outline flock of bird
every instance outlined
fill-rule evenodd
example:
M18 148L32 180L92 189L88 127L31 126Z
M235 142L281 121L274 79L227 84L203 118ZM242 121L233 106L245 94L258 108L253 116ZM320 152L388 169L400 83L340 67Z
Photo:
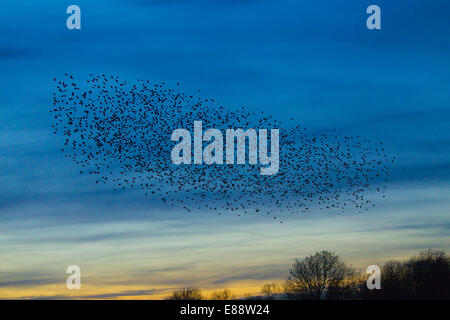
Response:
M140 188L146 195L159 198L162 205L177 206L189 212L206 209L220 214L228 212L240 215L252 212L270 215L282 223L280 214L308 212L314 208L343 212L347 206L353 206L360 211L367 210L375 204L369 195L376 194L385 198L385 183L389 176L389 164L395 160L387 156L382 143L376 143L356 137L339 135L335 132L328 134L313 134L298 125L288 127L263 112L247 112L244 107L233 110L225 108L213 99L204 99L178 91L179 85L172 89L164 83L154 83L144 80L137 80L131 83L120 80L118 76L90 75L88 79L78 84L72 75L66 74L62 80L55 79L52 110L54 134L63 134L62 151L80 167L80 174L94 175L96 183L112 183L115 189ZM223 131L228 128L280 129L280 169L276 175L268 176L260 175L259 166L246 164L242 165L220 164L174 165L171 160L171 150L176 143L171 141L171 133L178 128L186 128L192 132L193 122L203 120L203 128L215 128Z

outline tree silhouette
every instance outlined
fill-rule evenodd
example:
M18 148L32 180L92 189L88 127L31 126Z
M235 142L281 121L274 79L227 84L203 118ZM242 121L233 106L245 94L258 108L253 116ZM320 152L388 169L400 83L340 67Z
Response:
M450 259L444 251L430 249L420 253L418 256L412 258L406 263L406 267L408 274L408 283L413 285L412 298L431 299L448 299L450 295Z
M404 262L396 261L389 261L384 264L381 270L381 290L368 290L365 287L360 297L368 299L450 299L450 259L444 251L438 250L428 249L411 258Z
M170 296L165 299L169 300L202 300L203 296L201 292L198 288L184 288L186 289L177 290L173 292Z
M356 273L354 269L346 264L337 254L329 251L321 251L302 259L296 259L290 270L290 276L286 284L287 292L292 296L297 298L316 299L323 299L327 298L327 293L336 292L336 288L344 287L346 279L353 278Z
M278 296L282 295L285 291L285 289L283 285L280 285L276 283L268 283L270 284L266 284L262 287L261 291L264 295L265 299L274 299Z
M385 263L381 269L381 290L369 290L366 285L367 276L365 272L357 273L354 268L348 265L335 253L328 251L321 251L301 259L296 259L289 272L290 276L286 281L280 284L272 283L264 285L261 290L265 297L246 294L245 299L384 299L388 300L395 299L450 299L450 258L444 251L428 249L403 262L393 260ZM201 292L198 288L175 290L167 299L176 300L200 300L204 298ZM228 300L234 297L229 289L214 291L210 298L214 300Z
M211 300L231 300L233 297L233 295L231 291L227 289L223 289L225 290L215 290L211 295Z

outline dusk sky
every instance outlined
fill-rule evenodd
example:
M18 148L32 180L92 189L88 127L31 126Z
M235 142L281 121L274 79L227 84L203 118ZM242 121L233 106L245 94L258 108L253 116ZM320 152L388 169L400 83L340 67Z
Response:
M198 287L206 291L226 287L238 294L258 294L263 284L285 280L294 259L324 249L334 251L360 270L393 259L404 259L426 248L450 249L450 6L449 0L373 1L175 0L21 1L3 0L0 14L0 298L163 298L176 288ZM219 215L204 211L186 215L182 210L162 208L157 200L145 197L142 190L115 192L111 185L97 185L94 177L79 175L79 168L60 151L63 139L53 134L51 110L54 77L61 77L67 72L83 80L89 73L115 75L127 80L143 79L175 85L178 81L185 92L200 92L204 98L212 97L231 109L243 106L249 111L263 111L281 120L291 119L314 132L336 132L383 142L388 156L395 157L386 191L386 198L377 200L375 207L363 213L348 208L343 214L312 209L311 213L288 216L281 225L269 217L254 214L239 216ZM65 287L68 265L80 265L82 274L82 290L69 290ZM381 7L382 30L368 30L366 9L371 3ZM76 3L81 9L81 30L67 30L66 7Z

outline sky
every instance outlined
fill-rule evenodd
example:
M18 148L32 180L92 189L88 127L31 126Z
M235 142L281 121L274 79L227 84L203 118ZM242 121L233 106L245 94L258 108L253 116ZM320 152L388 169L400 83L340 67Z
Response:
M359 269L391 259L403 259L427 248L450 250L450 2L443 0L397 2L389 1L338 1L206 0L18 1L4 0L0 17L0 298L162 298L173 290L186 287L199 287L206 292L218 288L229 288L238 295L258 293L264 283L284 280L294 259L323 249L333 250ZM281 120L293 118L296 123L318 133L336 130L341 134L356 135L383 142L389 155L396 158L386 192L387 197L363 214L350 210L341 215L317 210L287 218L284 224L275 223L272 219L255 215L237 217L200 212L188 216L178 209L169 210L137 191L115 192L110 185L96 185L92 177L80 176L79 169L60 152L62 138L53 135L49 110L52 105L53 77L61 77L66 71L82 79L90 73L116 75L126 80L143 79L171 84L179 82L185 92L200 92L205 97L212 97L229 108L244 106L248 111L263 111ZM68 290L65 285L68 265L80 265L82 274L82 290ZM66 7L76 3L81 9L81 30L67 30ZM381 30L368 30L366 9L371 3L381 7Z

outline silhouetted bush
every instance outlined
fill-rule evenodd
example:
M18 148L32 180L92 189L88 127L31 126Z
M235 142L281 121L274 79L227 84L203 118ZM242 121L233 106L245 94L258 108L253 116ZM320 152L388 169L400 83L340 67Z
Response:
M271 284L266 284L262 287L261 291L264 295L264 299L271 300L276 299L285 298L286 290L286 288L284 284L270 283Z
M172 293L172 294L165 299L169 300L202 300L203 298L201 291L197 288L187 288L185 289L177 290Z
M233 295L231 291L227 289L222 289L224 290L215 290L211 295L211 300L229 300L233 299Z
M405 262L389 261L383 266L381 276L381 290L372 290L366 293L366 298L385 299L450 299L450 259L444 251L430 249L420 253L419 255L411 258Z

